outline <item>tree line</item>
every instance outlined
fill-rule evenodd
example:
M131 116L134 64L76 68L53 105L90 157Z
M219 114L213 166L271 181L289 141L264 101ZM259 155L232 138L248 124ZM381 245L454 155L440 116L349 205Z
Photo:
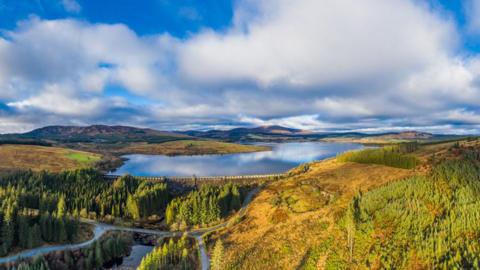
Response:
M137 270L150 270L171 269L186 270L191 269L195 269L196 253L191 251L194 247L187 238L185 234L184 236L177 240L170 238L168 242L164 243L155 248L152 252L146 255L142 260Z
M416 150L418 146L412 142L408 144L402 144L395 146L389 146L381 148L359 150L357 151L350 151L342 153L337 155L337 160L341 162L352 162L370 164L378 164L393 167L399 168L410 169L415 168L419 164L419 160L415 156L407 154Z
M17 190L17 201L20 208L38 209L42 213L55 211L58 203L63 197L65 212L75 216L95 218L116 217L131 217L135 219L157 214L162 215L169 200L166 183L158 183L146 182L127 175L119 178L114 181L108 181L104 179L102 174L93 169L83 169L59 173L38 172L40 173L28 171L15 173L4 177L0 183L0 188Z
M14 173L3 177L0 182L0 256L4 256L17 247L24 249L36 247L46 243L55 243L72 242L77 234L79 226L79 217L96 218L100 219L110 217L125 217L137 219L153 215L163 215L169 199L166 183L153 183L138 180L130 176L125 176L113 181L106 181L97 171L90 169L83 169L74 171L60 173L36 172L27 171Z
M187 226L201 224L208 224L217 221L226 216L232 211L240 208L243 199L237 185L229 183L219 187L206 185L202 186L200 190L191 192L187 195L173 199L168 205L166 209L166 222L170 225L175 224L183 226Z
M375 189L364 194L358 194L352 201L343 220L347 242L344 259L352 264L366 268L403 269L480 269L480 224L479 220L480 216L480 169L477 163L467 159L448 161L437 164L428 176L416 176Z
M55 243L72 242L77 234L78 226L78 219L65 211L63 198L58 201L57 208L50 212L39 212L39 210L21 207L19 200L24 191L11 186L5 188L0 188L0 199L1 203L0 216L0 255L4 256L17 247L25 249L39 246L45 243Z
M65 270L69 269L84 270L102 269L106 266L110 266L123 257L130 253L130 244L132 240L129 236L116 234L102 238L101 240L96 241L88 248L80 250L80 252L73 252L69 250L38 257L32 260L33 261L22 262L17 265L7 268L7 270Z

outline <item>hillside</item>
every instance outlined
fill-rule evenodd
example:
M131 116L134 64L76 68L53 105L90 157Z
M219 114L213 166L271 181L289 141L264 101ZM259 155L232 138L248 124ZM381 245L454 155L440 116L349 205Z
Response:
M480 140L470 140L459 143L452 142L421 147L413 153L423 163L414 169L401 169L380 165L342 162L332 159L301 166L292 172L290 177L267 185L250 204L245 218L237 224L210 236L210 246L220 237L225 245L226 269L394 269L438 269L461 269L466 266L472 266L478 256L479 245L470 236L480 233L475 217L479 213L475 198L478 194L478 184L475 179L480 179L478 172L469 160L479 160ZM429 175L431 170L437 175L433 181ZM434 248L437 240L442 242L440 247ZM449 230L450 226L454 226L455 230ZM449 163L443 160L454 160Z
M71 142L86 142L105 143L128 142L162 142L189 138L186 135L150 129L122 126L90 125L92 126L49 126L41 128L22 134L11 134L3 135L2 137L11 139L15 138L62 142L62 143Z
M136 143L120 149L116 149L112 150L113 153L124 154L132 153L143 154L158 154L171 156L184 155L193 155L216 154L224 154L239 153L263 151L271 150L270 148L265 146L247 145L207 140L178 140L174 141L171 141L158 144Z
M298 136L305 132L301 130L288 128L280 126L259 126L261 127L249 128L236 128L229 130L220 130L198 131L186 131L182 133L185 134L196 137L214 139L228 141L252 141L256 140L260 141L277 140L288 139L286 138Z
M95 163L101 160L101 155L87 152L55 147L50 147L26 145L0 145L0 171L19 170L30 170L39 171L46 170L54 172L58 172L63 170L84 168L95 165Z
M55 154L59 152L72 151L80 151L97 156L99 160L87 164L92 165L103 171L110 171L120 166L123 162L120 156L130 154L173 155L189 155L222 154L264 151L270 148L248 145L242 145L195 138L188 135L150 129L122 126L93 125L84 127L72 126L49 126L41 128L22 134L10 134L0 135L0 146L7 150L4 159L0 159L0 170L21 168L26 169L39 170L44 169L54 171L61 169L74 169L79 167L76 163ZM24 158L19 158L13 154L24 153ZM53 153L51 157L44 157L47 152ZM30 155L27 149L32 149ZM40 153L37 149L43 149Z
M226 247L227 269L300 269L314 249L324 246L327 250L337 240L333 237L341 235L336 226L337 220L347 206L349 201L358 190L365 191L380 186L385 183L404 178L412 174L409 170L399 169L375 165L369 165L350 163L339 163L334 160L330 160L312 164L307 173L301 173L285 180L268 185L254 200L249 206L245 219L239 224L219 233L216 237L221 237Z
M196 137L235 142L242 141L252 142L252 141L275 142L298 141L319 141L317 140L344 142L371 143L389 143L393 142L417 140L422 141L441 140L453 138L457 138L460 136L453 136L439 135L416 131L409 131L382 133L375 134L355 132L318 132L307 130L293 129L276 125L274 126L263 126L251 128L236 128L229 130L190 131L180 133Z
M419 140L430 139L434 137L434 135L430 133L415 131L403 131L403 132L384 134L376 136L373 136L373 138L391 139L394 140Z

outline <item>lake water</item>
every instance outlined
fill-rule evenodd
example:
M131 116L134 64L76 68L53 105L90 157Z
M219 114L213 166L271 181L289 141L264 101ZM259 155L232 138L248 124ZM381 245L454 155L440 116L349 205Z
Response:
M272 147L272 151L219 155L179 156L147 155L140 155L136 154L123 156L128 159L122 166L111 173L118 175L129 174L139 176L216 176L238 175L261 174L282 173L299 165L306 162L323 159L336 156L337 153L362 148L361 144L345 143L305 142L265 144Z
M116 269L137 269L137 268L140 264L144 256L145 256L152 251L153 251L154 246L138 245L133 245L132 248L130 255L122 259L121 263L111 268Z

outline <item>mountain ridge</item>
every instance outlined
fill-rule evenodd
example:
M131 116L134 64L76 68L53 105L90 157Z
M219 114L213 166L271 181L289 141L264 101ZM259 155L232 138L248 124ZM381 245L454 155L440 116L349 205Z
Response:
M277 125L271 126L263 126L248 128L235 128L228 130L214 130L200 131L192 130L180 132L180 133L200 138L214 139L232 141L254 141L258 140L263 141L296 140L316 140L332 138L372 138L390 140L421 140L430 139L441 135L437 135L430 133L412 130L408 131L378 133L374 134L357 132L314 132L316 131L289 128Z
M53 125L51 126L47 126L23 133L0 135L0 138L7 139L39 140L48 141L71 142L115 142L119 141L130 142L140 141L157 142L161 142L179 139L186 139L191 138L190 136L167 131L160 131L155 129L116 125L117 126L101 125L77 126L71 126Z
M0 136L0 140L25 140L68 142L92 142L96 143L109 142L155 142L157 143L174 140L189 139L201 139L218 140L232 142L252 142L259 141L268 142L297 141L309 141L339 139L371 139L392 141L397 140L425 140L448 137L445 135L440 135L419 131L411 130L396 132L371 133L351 132L318 132L310 130L291 128L278 125L268 125L253 127L243 127L233 128L229 130L215 130L215 129L204 131L193 130L181 131L165 131L149 128L144 128L120 125L99 125L78 126L60 125L45 126L23 133L4 134Z

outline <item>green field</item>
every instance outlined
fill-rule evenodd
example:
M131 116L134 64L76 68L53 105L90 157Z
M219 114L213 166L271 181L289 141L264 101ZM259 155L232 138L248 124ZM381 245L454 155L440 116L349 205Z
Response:
M99 156L84 152L71 152L64 155L67 157L80 163L89 164L100 160L101 159Z
M27 170L39 171L44 170L55 172L66 170L70 170L88 167L92 166L97 161L101 159L101 155L93 153L57 147L50 147L30 145L0 145L0 171Z

